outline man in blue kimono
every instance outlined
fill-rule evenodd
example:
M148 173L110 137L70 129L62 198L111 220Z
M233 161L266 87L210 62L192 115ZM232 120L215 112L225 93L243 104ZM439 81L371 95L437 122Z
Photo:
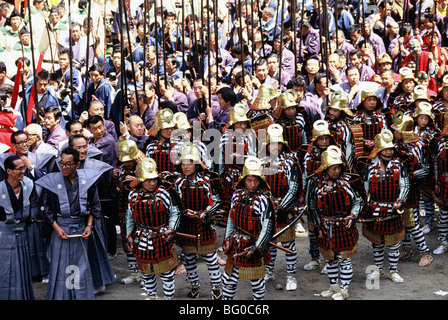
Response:
M47 174L35 183L42 188L43 205L46 213L46 218L53 228L51 247L51 261L49 281L46 300L94 300L94 290L92 274L88 256L87 241L91 235L94 217L99 218L101 214L101 207L95 183L101 173L94 170L80 169L79 152L72 148L67 148L62 151L59 163L61 171Z
M98 63L94 63L89 69L90 79L91 80L89 84L86 92L87 96L85 99L86 104L84 107L85 109L89 105L92 100L98 100L102 102L104 106L104 118L110 120L111 118L111 109L115 94L112 86L108 83L104 77L104 66ZM77 114L81 114L83 110L78 110Z

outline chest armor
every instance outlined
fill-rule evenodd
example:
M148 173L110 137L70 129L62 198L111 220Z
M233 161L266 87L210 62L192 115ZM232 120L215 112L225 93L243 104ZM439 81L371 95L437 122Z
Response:
M225 159L231 159L231 154L235 153L240 155L240 157L233 158L232 162L231 167L238 167L237 161L243 161L245 160L241 160L243 155L247 155L248 150L249 146L247 138L243 140L245 141L240 141L243 139L237 139L233 138L232 141L230 141L226 142L225 149Z
M363 135L365 140L374 140L375 136L380 133L383 127L383 122L382 120L375 122L371 122L370 120L366 120L362 122Z
M307 161L306 165L306 169L309 175L313 174L320 166L321 162L320 161L320 156L313 152L311 155L310 159Z
M374 173L371 180L369 187L371 201L376 202L386 202L388 203L396 201L399 195L399 172L398 168L392 168L384 174L378 174Z
M206 209L208 205L208 199L209 197L206 189L203 185L197 184L192 184L185 182L181 188L182 198L181 200L182 210L190 209L194 211L202 211Z
M153 158L157 165L157 168L159 172L169 171L170 172L174 172L176 167L174 163L171 160L171 148L168 146L163 146L159 144L157 145L157 149L151 156L151 158Z
M298 125L294 123L284 123L282 124L283 130L283 134L285 141L287 141L290 148L292 152L295 152L299 150L301 146L302 136L302 128Z
M337 187L327 190L327 187L323 186L320 183L319 188L323 190L317 201L317 207L321 215L330 217L339 216L346 216L350 214L351 210L351 205L350 198L348 193L342 185L338 185Z
M168 214L164 205L161 199L156 195L152 197L149 195L139 193L136 200L132 201L131 205L133 217L136 224L140 224L148 226L157 227L164 226L168 224Z
M237 200L234 204L234 206L230 216L232 219L235 226L239 229L245 230L250 234L252 238L258 238L262 228L261 225L260 217L254 212L253 207L254 201L256 200L256 196Z
M266 181L269 186L272 193L273 198L277 199L281 199L285 196L288 191L288 181L285 172L285 167L283 162L275 169L268 167L262 168L262 174L266 177Z

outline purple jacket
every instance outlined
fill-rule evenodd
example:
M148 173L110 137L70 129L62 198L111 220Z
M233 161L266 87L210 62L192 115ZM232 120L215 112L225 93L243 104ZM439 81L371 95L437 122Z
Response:
M45 140L45 142L59 151L59 147L61 142L67 140L68 140L68 136L67 136L65 131L59 124L53 131L49 133Z

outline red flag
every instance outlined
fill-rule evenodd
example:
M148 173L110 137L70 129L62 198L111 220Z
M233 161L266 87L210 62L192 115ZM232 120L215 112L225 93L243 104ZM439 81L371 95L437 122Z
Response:
M17 72L15 78L14 86L11 101L11 107L14 108L17 101L17 99L19 92L19 88L21 81L21 71L23 63L23 61L21 60L19 60L17 68ZM25 90L25 88L22 89Z
M33 114L33 111L35 103L35 89L36 83L33 83L33 85L29 100L27 109L27 113L26 117L27 119L27 124L31 123ZM43 60L44 55L41 53L39 57L39 59L37 67L35 71L35 74L39 73L41 70L41 68Z

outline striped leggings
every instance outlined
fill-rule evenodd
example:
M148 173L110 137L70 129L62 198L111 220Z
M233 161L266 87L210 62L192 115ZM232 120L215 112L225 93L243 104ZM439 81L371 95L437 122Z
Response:
M294 252L293 254L289 253L285 253L286 261L286 268L287 274L294 274L296 273L297 265L297 252L296 247L295 240L290 240L292 241L283 242L281 243L282 247L283 247L290 250ZM267 265L266 266L266 270L271 272L274 268L275 262L277 255L278 249L272 246L270 248L271 258L271 262Z
M387 247L388 251L389 271L396 271L398 268L398 264L400 251L399 250L402 242L398 242L398 243L391 245ZM375 265L379 270L383 270L385 250L385 244L383 238L380 245L376 245L372 243L373 252Z
M239 278L239 271L238 266L234 266L230 277L227 273L223 273L223 287L222 289L223 293L222 300L233 300L235 297L238 282ZM263 300L265 295L266 290L264 277L260 278L261 279L250 280L251 288L252 288L253 300Z
M174 276L176 268L175 268L170 271L160 274L160 277L163 283L163 288L164 296L165 300L170 300L173 298L175 291L175 283ZM153 267L151 265L151 274L142 273L142 280L144 285L144 289L148 296L156 297L157 291L157 282L155 274L153 271Z
M444 244L448 245L448 209L439 207L439 215L437 223L438 229L438 241Z
M202 255L207 267L213 289L221 285L221 273L219 269L217 254L216 252ZM184 263L187 273L187 277L192 286L199 286L199 278L198 274L196 258L196 254L188 254L184 253L183 258Z
M340 253L336 253L333 260L326 259L326 264L330 285L338 285L340 277L340 288L347 290L350 284L353 277L353 270L351 258L343 259L342 258Z
M413 213L413 218L415 223L415 227L411 227L405 228L405 236L402 242L404 248L410 248L411 246L411 235L414 240L417 246L420 253L427 252L429 251L424 234L421 228L419 221L419 212L418 208L414 208Z

